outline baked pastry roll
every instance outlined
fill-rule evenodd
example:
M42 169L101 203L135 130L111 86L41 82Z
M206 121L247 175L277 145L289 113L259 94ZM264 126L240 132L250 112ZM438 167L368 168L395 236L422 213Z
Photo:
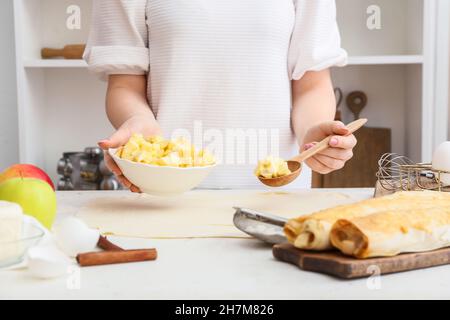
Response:
M333 226L330 234L330 238L333 246L339 249L342 253L359 258L364 258L384 256L393 256L401 253L429 251L445 247L450 246L450 205L446 207L422 208L398 211L386 211L373 214L368 216L349 219L340 219Z
M329 235L332 227L335 222L340 219L352 219L357 217L366 216L377 212L384 211L409 210L425 208L450 206L450 193L427 191L405 191L382 197L370 199L347 205L343 205L323 210L312 214L289 220L285 225L284 230L289 242L298 248L312 250L325 250L332 249Z

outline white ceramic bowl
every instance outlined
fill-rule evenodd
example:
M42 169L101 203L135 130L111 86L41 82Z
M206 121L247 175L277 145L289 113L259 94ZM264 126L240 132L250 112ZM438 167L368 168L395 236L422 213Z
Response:
M124 176L140 189L143 193L166 196L181 194L194 188L200 184L208 175L216 165L200 167L192 167L184 168L164 166L159 166L139 163L120 158L115 154L117 149L109 149L109 153L122 171Z

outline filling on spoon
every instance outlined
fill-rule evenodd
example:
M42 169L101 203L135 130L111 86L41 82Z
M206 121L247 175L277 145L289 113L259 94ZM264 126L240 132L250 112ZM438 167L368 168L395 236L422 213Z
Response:
M281 177L286 176L292 172L289 170L287 162L283 159L272 156L268 156L267 158L259 161L256 169L255 170L255 176L264 178L268 179Z

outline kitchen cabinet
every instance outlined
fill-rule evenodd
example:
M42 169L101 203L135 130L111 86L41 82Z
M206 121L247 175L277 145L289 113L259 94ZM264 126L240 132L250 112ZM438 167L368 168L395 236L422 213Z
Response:
M323 175L313 172L312 179L312 188L349 188L374 187L377 180L376 174L379 168L378 161L382 155L391 151L391 130L384 128L363 127L355 133L358 143L353 150L354 157L348 161L342 169L333 172L329 174Z
M342 89L345 95L354 90L362 90L368 94L368 105L360 116L370 118L370 127L386 127L392 129L392 150L418 161L429 161L434 146L447 139L448 42L448 25L446 13L450 4L445 0L337 0L338 16L343 45L349 53L349 66L333 70L334 85ZM56 163L63 151L76 151L95 144L97 140L108 136L113 131L104 114L104 98L106 86L87 71L85 62L81 60L42 60L39 53L42 47L61 47L69 43L84 43L88 37L92 0L14 0L14 9L17 66L20 161L34 163L44 168L56 180ZM65 24L68 17L67 9L74 5L81 9L81 29L68 29ZM374 5L380 7L381 29L371 30L367 26L367 8ZM350 112L343 107L343 120L347 122L352 120Z

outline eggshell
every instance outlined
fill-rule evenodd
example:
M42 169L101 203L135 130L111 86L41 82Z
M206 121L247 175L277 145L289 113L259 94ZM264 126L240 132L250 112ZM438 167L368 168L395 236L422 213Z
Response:
M63 220L53 228L55 242L63 252L72 257L76 257L76 255L80 253L93 251L96 247L100 236L100 231L88 228L81 220L73 217L70 217Z
M450 140L439 145L435 151L433 156L432 165L433 169L438 170L450 171ZM445 185L450 185L450 174L441 174L440 178L441 178L442 183Z
M68 268L72 263L70 259L54 245L50 245L46 245L36 246L29 249L27 254L28 266L29 273L34 277L41 279L50 279L59 277L64 275L68 273Z

